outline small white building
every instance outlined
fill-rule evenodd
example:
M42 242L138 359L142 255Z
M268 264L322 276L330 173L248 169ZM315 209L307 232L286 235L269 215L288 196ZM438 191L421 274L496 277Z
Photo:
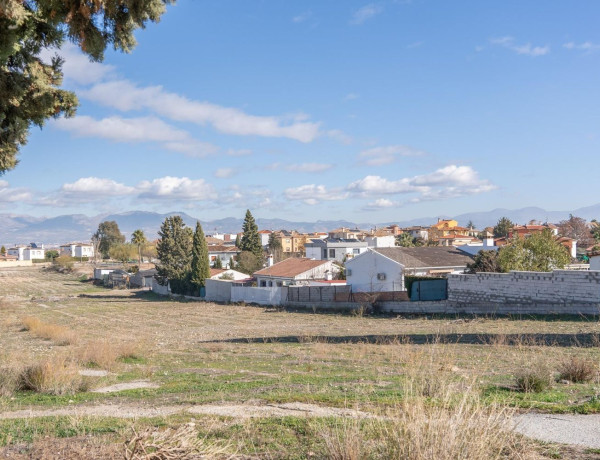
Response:
M464 273L467 264L473 261L471 256L453 247L395 247L391 248L370 249L366 252L346 262L346 283L352 286L353 292L367 292L400 291L405 290L404 276L408 275L417 276L439 276L447 274L457 274Z
M318 239L314 239L310 242L304 244L306 257L310 259L321 260L334 260L340 262L347 260L367 251L368 247L368 242L352 239L328 238L323 240Z
M61 245L59 251L60 255L64 255L76 258L81 258L86 257L90 259L94 257L94 249L93 245L84 243L68 243L70 244Z
M245 280L251 278L247 274L231 269L220 269L210 268L210 279L215 280L230 281L234 281Z
M240 251L237 247L233 246L225 245L209 245L208 248L208 253L209 263L212 267L214 265L217 259L220 259L222 268L230 268L231 259L236 257Z
M386 235L370 235L366 236L364 240L370 248L375 248L394 247L396 242L396 237L390 233Z
M260 230L258 233L260 238L263 249L267 248L269 244L269 240L272 233L272 231L268 230Z
M254 273L258 287L266 287L296 285L306 285L313 280L330 280L339 272L339 268L331 260L317 260L306 258L297 258L291 257L278 263L258 271Z
M43 260L45 257L45 250L43 245L39 246L32 242L29 246L20 245L7 249L7 254L12 256L16 256L18 261L31 260L37 260L35 259Z

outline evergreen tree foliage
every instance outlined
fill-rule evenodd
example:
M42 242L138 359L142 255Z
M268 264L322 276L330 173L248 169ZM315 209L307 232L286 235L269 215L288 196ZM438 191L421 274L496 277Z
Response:
M190 272L191 268L193 233L191 229L187 227L180 216L172 216L166 218L162 225L158 234L160 239L157 245L157 256L160 261L156 266L158 278L162 285L166 285L167 281L170 281L172 290L184 288Z
M263 254L262 246L260 236L258 232L258 228L252 215L249 209L247 210L242 228L243 232L243 235L241 239L239 248L240 250L253 253L258 258L262 258Z
M493 229L493 233L495 238L507 238L511 229L514 225L512 221L506 217L502 217L497 223Z
M231 256L230 259L229 264L229 268L231 269L235 269L236 265L235 266L235 261L233 256Z
M237 234L235 242L235 246L238 248L240 248L241 244L241 239L239 234Z
M409 233L402 233L396 237L396 246L405 247L412 247L416 246L415 240L417 240Z
M121 233L116 221L105 221L100 223L97 232L92 236L99 241L98 249L104 258L110 258L110 251L112 247L125 242L125 236Z
M222 263L221 258L217 256L214 262L213 267L213 268L218 269L222 269L223 267Z
M0 255L6 255L6 250L5 246L1 246L0 249Z
M210 270L208 254L208 248L205 236L201 225L197 220L195 231L193 237L193 242L191 268L191 274L190 279L193 287L196 291L205 286L205 280L210 277Z
M66 40L73 42L94 61L101 61L107 45L128 53L135 45L134 30L145 26L148 21L158 22L170 0L106 0L89 2L44 0L1 0L0 5L0 174L16 167L18 150L26 143L29 130L32 125L42 126L49 117L74 116L78 102L75 93L61 89L63 60L56 55L48 62L41 59L42 51L59 48Z
M475 255L473 263L467 265L467 272L472 274L476 273L485 272L494 272L498 273L503 271L499 263L498 252L493 250L481 250Z

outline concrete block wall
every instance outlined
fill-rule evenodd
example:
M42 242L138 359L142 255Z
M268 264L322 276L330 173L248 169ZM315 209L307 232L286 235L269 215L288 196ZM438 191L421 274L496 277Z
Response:
M448 275L448 301L459 308L471 308L495 310L502 314L548 314L552 313L573 314L598 314L600 310L600 271L578 271L559 270L552 272L512 272L504 274L496 273L480 273L472 275Z

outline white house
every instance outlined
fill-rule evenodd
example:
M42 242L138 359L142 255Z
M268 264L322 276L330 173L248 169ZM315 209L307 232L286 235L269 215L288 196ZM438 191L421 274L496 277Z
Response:
M328 238L323 240L315 239L310 242L304 244L306 257L310 259L323 260L334 260L340 262L349 259L365 252L368 248L368 242L353 239Z
M309 281L331 279L339 272L339 268L333 264L333 261L325 260L316 260L305 258L297 258L291 257L278 263L258 271L254 273L258 287L265 287L295 285L301 284L302 285L309 284Z
M260 238L263 249L266 249L269 243L270 236L273 232L269 230L260 230L258 233Z
M352 285L353 292L366 292L399 291L405 290L404 275L421 276L438 276L446 274L463 273L467 264L473 262L471 256L453 247L395 247L391 248L370 249L365 253L345 262L347 284Z
M364 240L370 248L394 247L396 242L396 237L391 234L386 234L384 235L370 235L366 236Z
M94 250L93 245L84 243L68 243L70 244L61 245L59 251L61 255L66 255L71 257L78 258L86 257L90 259L94 257Z
M424 240L428 240L429 236L429 228L420 226L411 226L413 227L408 227L401 230L405 233L409 233L413 238L419 238Z
M217 259L220 259L222 267L226 268L230 267L231 258L235 258L240 252L238 248L234 246L224 245L209 245L208 248L208 252L209 262L211 266L214 265Z
M45 250L43 245L38 247L35 243L32 243L28 246L20 245L7 249L7 254L12 256L16 256L19 261L27 260L44 259L45 257Z
M492 250L497 251L500 247L495 245L493 234L489 232L484 232L482 236L482 240L477 240L464 245L459 246L460 250L467 253L471 255L475 255L479 252L483 250Z

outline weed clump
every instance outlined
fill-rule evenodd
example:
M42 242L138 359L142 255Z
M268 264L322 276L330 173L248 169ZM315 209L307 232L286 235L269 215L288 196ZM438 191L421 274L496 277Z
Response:
M28 391L56 395L74 394L80 391L86 391L88 388L86 381L79 373L78 367L73 361L61 356L56 356L38 363L23 367L17 375L16 386L15 390Z
M551 387L553 378L551 374L544 366L537 368L524 368L518 371L515 376L515 383L517 390L526 393L540 393Z
M575 357L571 357L564 360L558 367L559 375L559 379L563 380L567 380L574 383L585 383L591 381L597 374L598 370L594 362L587 359Z
M35 317L31 316L27 316L22 319L22 323L26 330L27 330L38 337L52 341L58 345L69 345L75 343L77 340L76 334L64 326L50 323L46 323Z

